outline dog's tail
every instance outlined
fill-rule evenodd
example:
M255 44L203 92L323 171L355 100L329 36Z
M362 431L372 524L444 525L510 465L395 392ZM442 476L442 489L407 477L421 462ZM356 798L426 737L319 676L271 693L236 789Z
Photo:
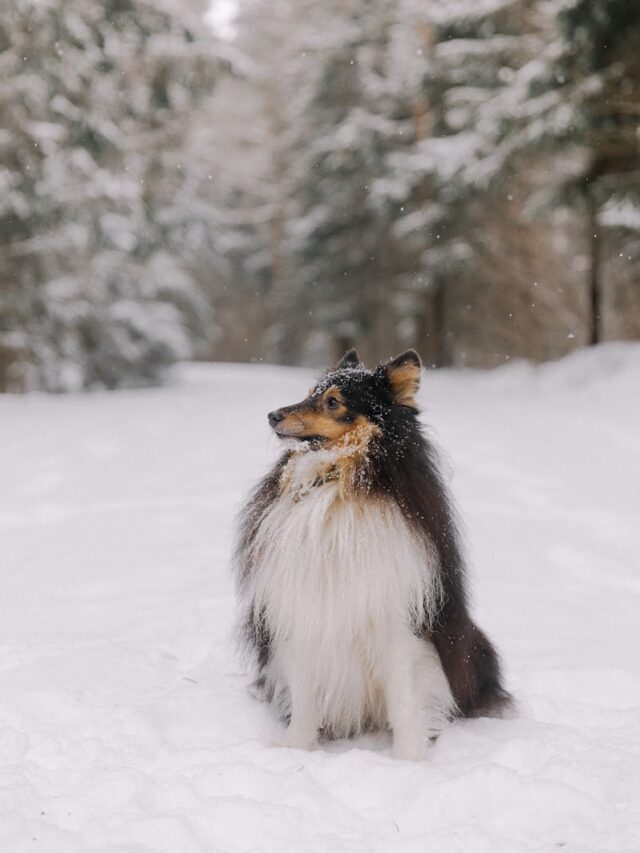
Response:
M463 717L502 716L513 708L513 698L503 686L499 656L487 637L472 621L465 612L454 620L432 629L430 638L436 647L456 704L458 715Z
M484 633L472 623L473 640L471 657L473 671L471 675L473 687L465 715L474 717L485 716L493 717L503 715L513 708L513 699L511 695L502 685L501 667L498 655L494 647Z

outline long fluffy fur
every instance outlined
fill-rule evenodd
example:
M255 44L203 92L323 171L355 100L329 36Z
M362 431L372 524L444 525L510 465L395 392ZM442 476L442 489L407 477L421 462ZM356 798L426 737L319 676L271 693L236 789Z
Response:
M287 717L291 716L291 744L311 746L314 725L330 736L353 734L369 727L392 726L398 756L419 758L427 738L433 734L446 716L496 714L510 701L502 686L497 654L484 634L475 625L468 614L464 566L454 513L439 472L434 449L424 435L414 406L398 403L384 365L374 372L351 367L330 373L325 383L337 383L367 418L367 429L355 430L329 450L301 448L287 451L254 493L243 514L236 563L244 614L244 633L257 664L259 684ZM405 386L403 400L410 400Z
M428 440L413 408L396 406L389 414L386 438L373 443L370 458L371 492L390 495L400 508L414 532L432 544L438 556L439 576L443 591L442 604L433 623L426 621L421 626L422 635L435 644L456 702L457 713L462 716L496 716L510 703L510 695L503 689L498 655L490 642L469 615L465 565L460 540L456 515L439 470L435 448Z

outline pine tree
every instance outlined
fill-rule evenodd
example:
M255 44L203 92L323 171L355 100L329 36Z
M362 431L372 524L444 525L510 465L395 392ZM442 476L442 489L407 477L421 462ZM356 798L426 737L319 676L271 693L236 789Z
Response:
M303 311L311 316L311 328L333 343L334 355L355 341L364 341L363 352L373 360L387 354L397 336L399 277L405 273L401 234L394 231L394 222L404 201L385 184L389 153L405 145L407 133L412 133L413 92L407 84L414 84L402 49L407 47L397 26L397 11L387 3L354 2L325 4L317 11L313 29L302 52L298 73L298 95L293 104L295 134L292 139L291 192L295 207L290 233L304 302ZM323 34L332 34L329 43Z
M466 125L456 135L464 153L457 167L449 157L451 185L462 192L466 210L473 209L473 196L486 199L492 189L514 180L529 210L545 215L565 208L581 219L589 258L586 339L596 344L603 336L604 265L614 255L626 256L630 262L638 255L640 225L637 120L640 98L640 70L637 59L640 42L640 5L622 0L566 0L562 3L538 2L497 4L488 17L480 10L439 29L439 39L461 36L466 24L475 36L481 67L458 57L454 67L459 87L461 66L478 81L493 70L492 91L477 95L464 80L462 104L452 91L440 97L449 116L467 115ZM616 231L615 252L605 252L604 237ZM491 53L500 61L488 61L491 44L498 48ZM439 48L450 52L454 42ZM535 176L528 186L526 176Z
M229 316L252 313L253 350L276 360L325 362L356 339L371 359L386 355L397 346L417 345L429 363L497 364L513 357L554 358L602 334L593 330L604 290L610 335L640 334L640 302L633 264L640 250L637 225L638 6L622 0L535 0L377 1L248 0L241 8L238 41L248 70L236 93L246 108L241 147L265 154L257 169L235 168L236 227L229 230L239 273L228 291Z
M595 345L604 335L605 266L619 256L629 262L629 270L640 258L640 140L638 135L640 102L640 5L622 0L567 0L556 7L553 22L559 48L549 63L546 78L548 93L560 102L551 113L542 113L540 118L551 125L545 136L553 134L553 143L557 146L578 148L582 154L581 168L565 182L557 201L585 210L588 239L590 247L589 292L590 319L589 342ZM563 110L571 114L566 133L554 134L557 123L553 119ZM615 249L607 251L607 242ZM633 286L637 288L637 280L634 276ZM640 316L636 327L640 331Z
M537 47L536 39L525 30L525 3L514 0L484 4L461 2L451 4L406 2L404 6L404 26L419 35L419 53L422 58L421 99L416 101L415 132L411 146L390 155L389 167L404 202L396 227L415 248L419 259L415 305L417 345L434 364L448 364L454 359L454 312L459 313L463 296L457 292L476 265L478 244L486 221L492 190L507 179L513 162L498 149L503 138L502 104L511 97L513 80Z
M186 16L142 0L54 0L47 4L23 0L0 18L0 124L13 130L0 136L0 174L6 189L0 210L1 276L0 331L6 357L5 381L49 390L145 384L159 381L173 360L187 355L207 307L175 250L193 217L184 198L186 188L179 154L193 107L212 86L218 66L210 40L185 24Z
M230 303L231 310L241 301L243 309L240 313L251 357L293 364L299 360L306 331L304 320L296 310L298 292L287 236L287 227L292 215L288 178L290 163L289 136L291 128L291 102L295 90L293 70L298 59L306 12L312 8L308 0L251 0L239 7L236 22L238 33L233 46L239 56L237 77L218 98L218 119L236 129L232 145L224 154L219 168L231 177L227 192L230 226L230 245L233 251L234 273Z

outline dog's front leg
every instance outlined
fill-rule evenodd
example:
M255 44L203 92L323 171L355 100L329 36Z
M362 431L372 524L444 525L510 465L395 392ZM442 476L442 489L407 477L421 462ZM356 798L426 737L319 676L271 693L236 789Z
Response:
M289 692L290 723L281 744L286 747L310 750L316 745L320 723L320 716L317 691L312 677L313 657L304 643L285 640L279 648L277 656L280 670Z
M442 689L443 678L435 650L422 640L415 636L407 629L400 629L389 643L389 654L385 688L388 717L393 734L392 756L397 759L420 760L425 757L430 738L434 733L433 706L438 704L437 690Z
M290 722L282 745L286 747L310 750L317 745L318 731L320 722L316 698L305 683L303 679L294 675L290 680L289 684L291 697L291 711Z

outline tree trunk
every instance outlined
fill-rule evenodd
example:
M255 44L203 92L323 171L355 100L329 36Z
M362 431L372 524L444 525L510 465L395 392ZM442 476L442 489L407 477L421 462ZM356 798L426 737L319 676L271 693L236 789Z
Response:
M601 249L597 215L597 205L591 193L587 198L588 208L589 248L590 253L589 274L588 284L589 288L589 345L596 345L602 341L602 292L601 269Z
M417 348L426 364L436 367L441 367L449 365L451 361L450 342L450 335L448 325L448 302L445 282L441 281L436 287L425 291L422 302L422 308L417 337Z

